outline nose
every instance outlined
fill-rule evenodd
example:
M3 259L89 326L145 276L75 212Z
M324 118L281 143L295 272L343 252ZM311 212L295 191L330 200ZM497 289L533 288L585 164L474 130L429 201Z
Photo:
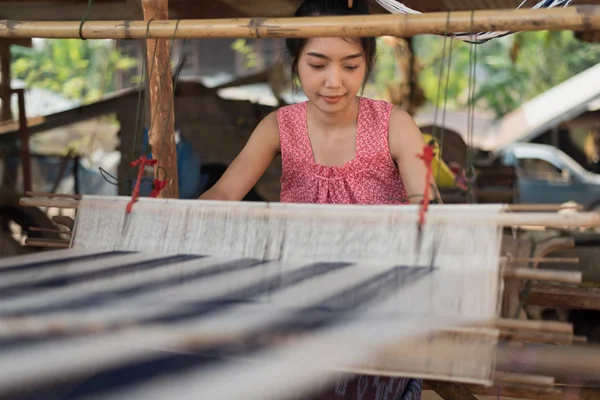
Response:
M341 87L342 80L341 76L341 72L339 67L329 67L327 73L325 86L328 88L336 88Z

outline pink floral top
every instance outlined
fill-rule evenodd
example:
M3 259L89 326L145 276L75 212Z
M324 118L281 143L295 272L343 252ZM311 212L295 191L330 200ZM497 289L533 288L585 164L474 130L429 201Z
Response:
M360 98L356 137L356 157L342 166L329 167L315 163L307 127L307 102L300 103L283 107L278 110L278 118L282 164L281 191L280 202L309 203L364 204L407 204L408 200L402 180L395 164L390 155L388 144L388 126L392 105L384 101Z

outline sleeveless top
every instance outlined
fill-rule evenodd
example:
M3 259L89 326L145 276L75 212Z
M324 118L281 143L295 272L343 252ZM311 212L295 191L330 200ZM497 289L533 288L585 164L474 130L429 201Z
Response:
M356 157L341 166L329 167L315 163L307 126L307 102L300 103L280 108L277 113L279 129L282 164L281 189L281 202L336 204L409 204L406 192L397 167L390 155L388 143L388 128L392 105L383 101L360 98L356 136ZM422 379L395 378L361 375L344 375L333 385L321 388L310 400L339 400L343 399L384 400L421 400Z
M307 102L298 103L280 108L277 113L279 128L282 168L280 201L298 203L373 204L408 204L408 199L398 169L390 155L388 143L388 128L392 105L384 101L360 98L356 134L356 157L341 166L329 167L315 163L307 126Z

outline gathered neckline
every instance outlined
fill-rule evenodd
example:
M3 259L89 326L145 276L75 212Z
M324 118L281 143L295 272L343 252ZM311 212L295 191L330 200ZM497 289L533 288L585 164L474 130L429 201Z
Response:
M309 134L308 125L308 101L305 100L303 110L304 118L302 118L303 124L303 129L305 144L308 148L310 156L310 161L312 165L322 171L329 170L343 170L348 168L352 165L355 164L360 157L360 139L359 135L361 135L362 127L361 111L362 109L363 97L358 97L358 107L355 140L355 154L353 158L338 166L328 166L323 164L317 163L315 157Z

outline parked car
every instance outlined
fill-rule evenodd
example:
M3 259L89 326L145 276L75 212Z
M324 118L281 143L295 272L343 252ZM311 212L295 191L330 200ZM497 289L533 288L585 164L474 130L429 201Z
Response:
M569 202L575 202L581 205L587 210L600 210L600 175L587 170L565 153L558 148L548 145L529 143L514 143L502 149L496 154L501 160L504 165L515 167L518 178L518 195L514 202L522 204L557 204Z

